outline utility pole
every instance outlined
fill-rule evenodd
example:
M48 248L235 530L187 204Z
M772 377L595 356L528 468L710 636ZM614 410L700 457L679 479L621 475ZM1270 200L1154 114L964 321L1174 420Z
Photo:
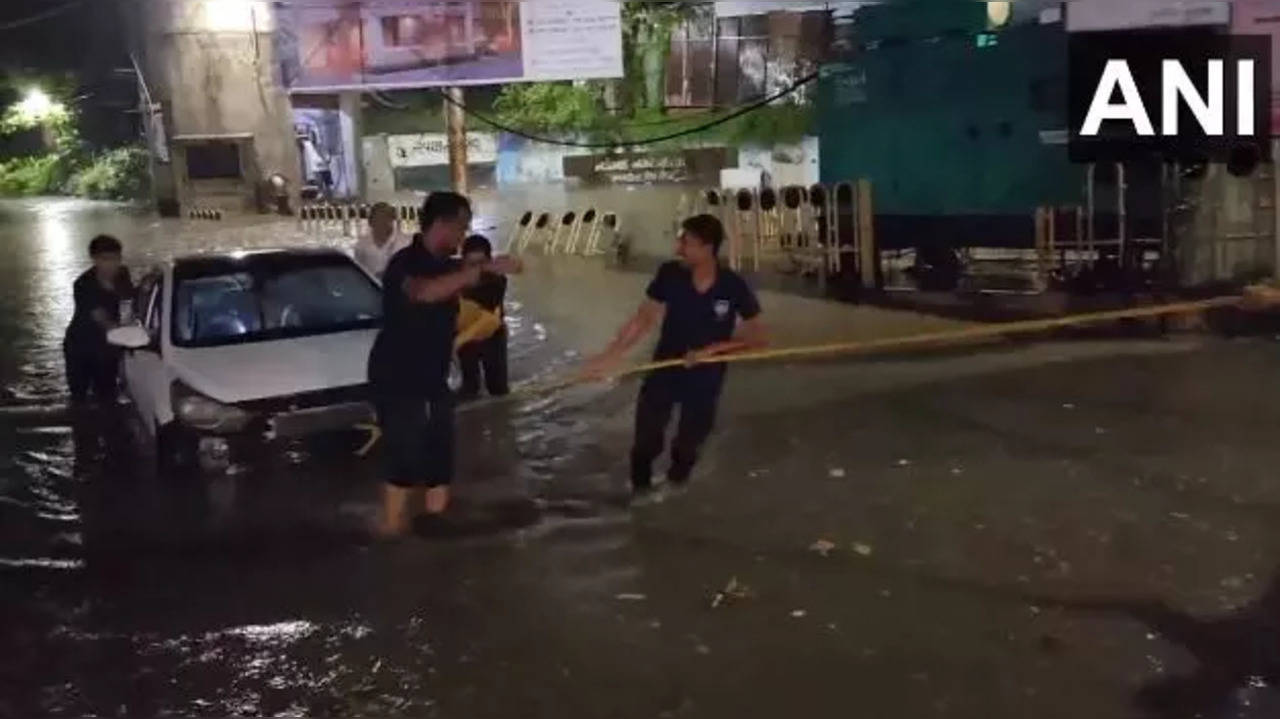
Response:
M453 191L465 195L468 191L467 164L467 151L465 117L463 110L464 97L462 87L454 86L446 90L445 112L447 132L451 181Z
M1272 140L1272 179L1274 192L1273 207L1274 220L1273 224L1274 238L1273 276L1280 281L1280 139Z

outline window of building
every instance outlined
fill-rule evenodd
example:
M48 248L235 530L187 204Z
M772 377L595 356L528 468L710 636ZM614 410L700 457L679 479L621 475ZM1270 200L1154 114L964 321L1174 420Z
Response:
M189 179L238 179L242 177L239 144L231 142L205 142L186 146L187 175Z

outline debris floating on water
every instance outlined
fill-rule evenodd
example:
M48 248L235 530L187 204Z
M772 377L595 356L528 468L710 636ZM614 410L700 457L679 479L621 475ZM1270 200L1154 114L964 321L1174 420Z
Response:
M751 594L750 588L739 582L737 578L733 577L729 581L724 588L718 591L714 596L711 603L711 608L717 608L732 601L748 598Z
M897 460L896 465L900 467L905 467L911 465L911 460L903 458Z
M809 548L809 550L815 552L824 557L826 557L837 546L832 542L825 539L817 539Z
M636 593L620 593L615 596L615 599L622 601L643 601L647 599L646 594Z
M854 552L864 557L868 557L872 555L873 549L870 545L863 543L855 543L851 546Z
M798 609L791 612L791 618L802 618L806 616L807 612L802 609Z
M843 478L847 475L843 468L830 468L827 475L831 478Z

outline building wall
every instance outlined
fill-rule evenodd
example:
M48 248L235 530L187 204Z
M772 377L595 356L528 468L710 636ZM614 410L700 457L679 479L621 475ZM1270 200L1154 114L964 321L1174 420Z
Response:
M1239 282L1273 275L1276 258L1274 235L1276 225L1274 164L1261 164L1250 176L1233 176L1224 164L1209 164L1202 177L1187 183L1184 204L1188 211L1175 222L1174 233L1177 240L1179 280L1183 285L1192 286Z
M250 210L255 208L259 183L271 173L283 174L295 196L300 186L300 163L293 128L289 98L275 80L273 49L274 23L270 4L253 0L137 0L140 52L144 75L156 102L162 106L172 163L156 163L159 199L176 201L181 206L211 206L234 210ZM242 176L238 181L189 179L184 168L188 137L242 136Z

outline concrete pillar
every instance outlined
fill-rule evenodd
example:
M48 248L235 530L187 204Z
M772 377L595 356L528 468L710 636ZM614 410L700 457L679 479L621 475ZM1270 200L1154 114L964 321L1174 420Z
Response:
M362 171L363 165L360 158L362 151L362 113L360 92L344 92L339 95L339 109L342 139L344 150L343 156L344 166L342 170L343 176L347 178L347 190L346 194L348 198L366 197L367 188L365 184L366 179Z

